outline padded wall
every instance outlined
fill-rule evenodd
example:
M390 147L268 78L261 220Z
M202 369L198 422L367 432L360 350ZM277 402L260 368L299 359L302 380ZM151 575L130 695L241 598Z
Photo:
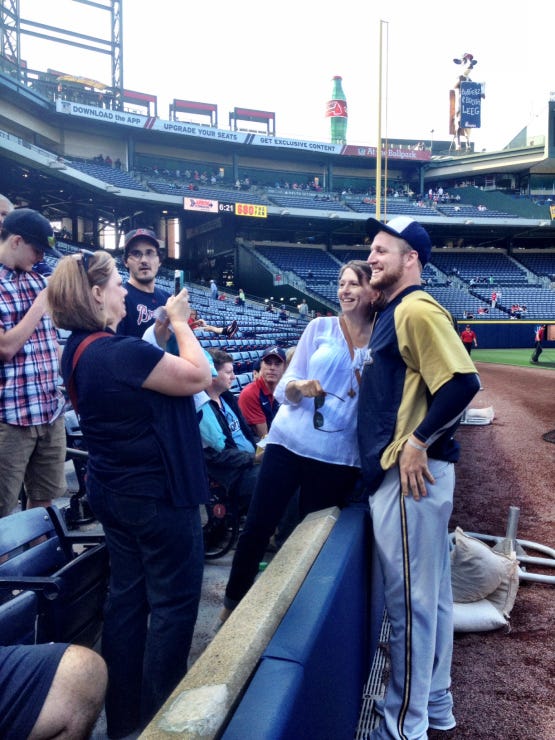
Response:
M367 506L356 506L345 508L296 597L264 653L260 664L223 736L224 740L243 740L247 737L273 738L283 740L296 740L300 737L316 737L320 740L353 740L359 715L363 686L368 676L370 661L369 644L370 523Z

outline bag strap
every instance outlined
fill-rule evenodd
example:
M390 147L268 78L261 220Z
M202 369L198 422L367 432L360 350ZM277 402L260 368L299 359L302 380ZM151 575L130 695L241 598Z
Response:
M104 336L113 336L107 332L98 331L91 334L84 338L79 344L75 352L73 357L71 373L67 385L67 391L76 414L78 414L77 401L77 394L75 386L74 374L78 362L84 351L91 343Z
M340 315L339 319L339 323L349 349L350 356L352 361L354 358L354 350L352 340L345 321L344 317ZM354 372L358 384L360 387L361 380L361 376L358 367Z

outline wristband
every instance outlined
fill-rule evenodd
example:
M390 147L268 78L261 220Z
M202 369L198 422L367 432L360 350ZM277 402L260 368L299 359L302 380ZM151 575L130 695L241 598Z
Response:
M407 444L412 447L420 451L421 452L427 452L427 447L424 446L417 443L413 441L411 437L410 436L407 440Z

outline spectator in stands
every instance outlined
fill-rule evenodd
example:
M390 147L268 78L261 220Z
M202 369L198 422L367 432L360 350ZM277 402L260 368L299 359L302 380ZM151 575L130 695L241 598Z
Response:
M307 304L306 299L302 299L301 303L298 306L298 310L301 316L306 317L308 316L309 309Z
M239 396L239 406L257 441L265 437L268 433L279 407L279 403L274 396L274 392L284 373L286 356L285 351L277 346L266 348L260 359L260 369L258 377L242 389Z
M178 354L177 347L165 309L164 307L157 312L155 323L148 327L142 336L146 341L174 354ZM234 320L223 327L218 327L207 324L204 320L199 318L196 310L192 309L191 314L188 320L189 325L193 331L200 329L228 338L232 338L237 333L238 327L238 322Z
M0 738L70 738L74 740L85 740L89 738L102 709L107 681L106 667L102 658L92 650L82 646L53 643L34 645L0 646Z
M156 286L155 280L162 263L162 258L160 244L154 232L150 229L140 228L128 232L125 236L124 263L129 272L129 278L125 285L127 292L125 297L126 315L117 328L118 333L138 337L142 337L146 329L155 323L157 309L165 305L169 297L169 293Z
M208 352L212 358L217 373L206 390L207 399L198 412L200 430L209 477L229 490L236 486L245 510L257 479L258 467L254 467L256 443L250 427L245 420L234 395L230 389L235 378L232 356L220 349L210 348Z
M469 355L470 355L472 350L472 346L478 347L477 341L477 337L475 333L467 323L464 330L463 330L460 335L463 343Z
M1 227L5 218L14 208L13 203L4 195L0 194L0 227Z
M202 319L198 317L198 311L192 308L189 320L189 324L193 330L199 329L229 338L232 338L237 333L238 327L238 322L234 320L223 327L218 327L208 324Z
M289 317L289 314L285 307L282 306L279 312L278 317L280 320L287 321Z
M239 305L245 305L246 299L246 297L243 289L241 287L239 290L238 297L238 301Z
M210 292L212 300L217 300L218 298L218 289L216 284L214 280L212 279L211 278L209 285Z
M87 497L93 512L104 528L110 559L110 582L102 638L102 653L108 665L109 679L106 708L109 737L122 737L146 725L187 670L187 661L200 598L204 557L200 505L208 501L208 487L193 395L210 385L210 364L188 324L190 310L187 289L168 299L166 309L180 353L177 357L134 337L113 333L125 312L124 291L114 260L107 252L97 251L93 255L79 254L62 258L49 282L48 297L55 325L71 331L62 356L62 376L79 415L88 454Z
M269 433L257 485L249 509L245 526L239 540L226 590L222 620L226 617L252 585L267 544L291 498L299 487L299 505L301 518L315 510L345 504L359 477L360 467L356 433L356 412L358 397L358 380L372 328L372 304L378 295L370 286L371 269L364 261L351 261L341 268L338 284L338 296L342 311L342 317L323 317L310 322L301 336L290 364L279 385L277 393L282 402Z
M59 256L53 246L55 242L50 222L38 212L27 208L12 210L4 219L0 233L0 386L2 390L0 397L0 516L7 516L15 508L23 485L27 494L27 507L47 506L67 489L64 470L66 449L64 414L64 399L59 389L59 349L56 332L47 310L47 280L33 268L47 253Z

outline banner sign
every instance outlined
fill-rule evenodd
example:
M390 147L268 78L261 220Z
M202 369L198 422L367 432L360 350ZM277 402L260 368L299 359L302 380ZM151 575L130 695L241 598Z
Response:
M218 201L204 198L197 198L186 196L184 198L184 209L187 210L212 213L218 213Z
M460 83L460 126L463 128L480 128L481 124L481 114L482 84L470 81L465 81Z
M267 218L267 206L258 204L246 203L235 203L235 215L240 216L245 216L261 218Z
M179 121L168 121L155 117L96 107L66 100L56 99L56 112L90 120L190 137L278 149L315 152L327 154L374 158L376 154L376 147L336 144L264 135L238 131L231 131ZM427 160L431 158L430 151L396 147L387 151L389 158L396 159Z

